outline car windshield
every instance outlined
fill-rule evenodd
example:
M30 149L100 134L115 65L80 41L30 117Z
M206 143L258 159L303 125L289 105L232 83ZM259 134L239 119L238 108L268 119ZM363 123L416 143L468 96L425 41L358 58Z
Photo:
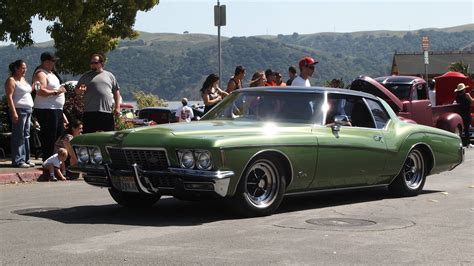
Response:
M399 99L404 100L409 100L410 98L410 94L411 84L382 84Z
M322 124L323 118L323 112L324 94L312 92L306 93L297 93L280 91L240 91L242 92L234 93L224 99L224 101L213 109L202 118L206 120L237 120L264 121L286 122L295 123L309 123Z

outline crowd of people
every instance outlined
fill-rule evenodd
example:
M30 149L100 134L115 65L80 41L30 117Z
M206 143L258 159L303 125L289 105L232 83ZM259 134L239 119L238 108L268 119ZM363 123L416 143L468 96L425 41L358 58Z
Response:
M33 72L31 84L26 79L27 66L25 61L17 60L9 65L10 74L5 83L5 89L12 125L11 152L13 166L21 168L35 167L30 158L30 128L33 116L41 128L39 134L44 170L49 176L51 181L66 180L65 173L65 165L78 163L70 142L74 137L83 133L88 133L100 131L113 131L115 127L115 116L120 114L120 87L114 75L110 72L104 69L106 58L101 54L93 54L90 58L90 70L81 76L75 88L76 95L83 95L84 110L82 120L69 121L63 112L66 89L59 75L55 70L55 64L60 59L50 52L43 52L40 57L40 63ZM299 75L295 66L289 66L288 71L289 78L285 83L282 78L282 74L271 69L254 71L248 87L269 86L292 86L311 87L310 80L319 61L311 57L304 57L298 63ZM200 90L206 113L231 93L244 87L243 82L247 70L240 65L235 68L234 75L229 79L225 90L219 88L219 76L211 73L205 80ZM470 95L464 92L466 85L460 84L455 90L457 102L461 104L466 115L463 114L465 134L469 134L470 114L469 107L472 101ZM194 116L192 108L187 106L189 100L182 98L182 106L176 111L176 116L180 122L190 122Z
M39 125L39 138L41 145L41 155L43 162L43 169L50 181L66 180L65 166L77 163L77 159L70 143L72 139L80 134L101 131L112 131L115 127L114 114L120 114L120 89L114 75L104 69L105 63L105 57L100 54L93 54L90 59L90 71L86 72L79 80L75 88L75 93L83 95L84 109L82 120L69 121L63 111L66 89L59 75L55 70L55 64L60 59L50 52L43 52L40 57L40 63L33 72L31 84L26 80L27 64L22 60L17 60L9 65L10 75L5 82L5 91L12 128L11 146L12 166L22 168L36 167L30 158L30 126L33 122L32 117Z
M310 87L311 85L309 80L315 72L315 66L319 61L314 59L311 57L303 57L298 64L301 73L298 76L295 66L290 66L288 70L289 79L285 82L283 81L282 74L271 69L261 70L255 71L249 84L249 87L270 86L295 86ZM237 90L243 87L243 80L246 73L246 69L240 65L235 68L234 75L228 80L226 91L222 90L218 87L219 77L214 73L209 75L204 82L201 89L201 96L205 106L204 114L208 111L224 98L235 90Z

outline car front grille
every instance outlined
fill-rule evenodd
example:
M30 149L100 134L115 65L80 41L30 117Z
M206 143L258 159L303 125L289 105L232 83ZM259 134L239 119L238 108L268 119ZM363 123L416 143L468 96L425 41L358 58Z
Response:
M142 170L152 171L155 170L164 170L168 169L169 165L166 154L165 150L159 149L142 149L122 148L108 147L107 150L110 156L112 163L111 167L114 169L132 169L132 165L136 163Z

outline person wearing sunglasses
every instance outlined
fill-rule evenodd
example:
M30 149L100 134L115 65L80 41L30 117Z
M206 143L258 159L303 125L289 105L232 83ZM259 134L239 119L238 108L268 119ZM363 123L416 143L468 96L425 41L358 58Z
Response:
M300 75L296 77L293 81L291 85L293 86L310 87L311 85L309 79L313 74L315 70L315 66L319 61L316 60L311 57L304 57L299 61Z
M104 69L105 61L105 57L101 54L93 54L90 59L90 71L86 72L79 80L75 88L76 94L83 94L84 109L83 118L83 133L90 133L100 131L111 131L115 130L115 126L114 115L120 115L120 103L121 99L119 90L120 90L118 83L114 75L110 72Z

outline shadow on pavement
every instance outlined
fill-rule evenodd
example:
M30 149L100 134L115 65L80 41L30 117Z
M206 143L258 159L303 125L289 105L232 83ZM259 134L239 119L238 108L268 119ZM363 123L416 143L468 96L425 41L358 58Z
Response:
M57 208L49 207L25 209L13 211L15 214L48 219L68 224L111 224L145 226L193 226L218 221L234 219L244 219L237 216L233 211L230 202L222 200L208 201L182 201L171 198L161 198L158 203L151 208L145 210L124 208L116 204L104 205L90 205L67 208ZM277 211L277 213L286 213L314 209L331 207L384 200L392 198L386 189L370 189L349 191L331 192L321 192L316 194L286 197ZM423 191L422 194L431 193L437 193L441 191Z

